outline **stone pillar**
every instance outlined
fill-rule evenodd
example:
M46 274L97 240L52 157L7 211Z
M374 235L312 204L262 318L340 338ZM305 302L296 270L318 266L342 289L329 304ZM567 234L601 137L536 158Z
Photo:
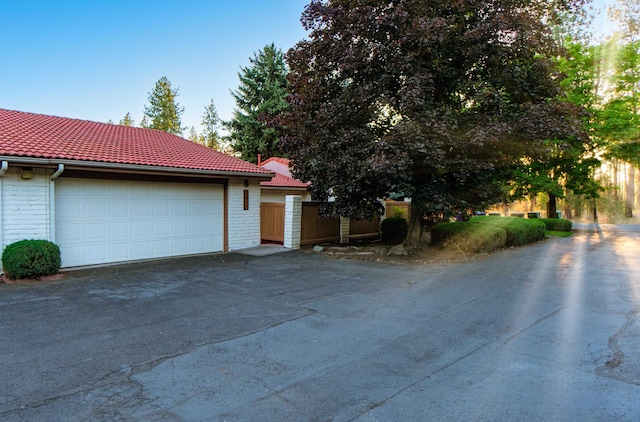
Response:
M349 243L350 227L350 218L340 217L340 242L341 244L345 244Z
M285 198L285 211L284 234L284 247L292 249L300 249L301 231L302 203L302 197L298 195L287 195Z

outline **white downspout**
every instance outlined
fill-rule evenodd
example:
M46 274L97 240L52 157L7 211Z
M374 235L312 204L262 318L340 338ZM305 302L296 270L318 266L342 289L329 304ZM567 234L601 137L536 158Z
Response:
M0 255L4 249L4 242L2 226L3 226L2 203L3 205L2 196L2 177L6 172L8 168L8 161L2 161L0 167ZM0 275L2 272L2 267L0 264Z
M56 242L56 236L55 227L56 223L55 204L55 180L63 173L64 169L64 164L58 164L58 168L51 177L49 186L50 190L49 195L50 221L50 241L54 243Z

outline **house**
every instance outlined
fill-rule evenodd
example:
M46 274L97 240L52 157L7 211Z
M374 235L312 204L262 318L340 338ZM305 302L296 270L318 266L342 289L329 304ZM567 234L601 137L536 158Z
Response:
M70 267L236 250L260 245L260 182L271 180L275 173L268 170L161 131L0 109L0 247L22 239L46 239L60 245L63 267Z
M261 194L261 230L261 238L262 242L269 243L275 242L287 245L289 248L293 244L298 245L299 241L292 243L285 242L285 221L286 209L285 204L287 196L299 196L298 201L311 201L311 195L308 191L308 184L292 177L291 173L289 169L290 160L285 158L276 157L272 157L263 162L258 154L258 166L275 173L274 177L270 180L260 182ZM300 238L300 233L297 233L296 237Z
M278 203L284 203L286 195L300 195L303 201L311 201L311 195L308 191L308 184L292 177L291 173L289 169L290 160L285 158L276 157L272 157L262 162L259 154L258 159L258 166L276 173L270 181L264 181L260 183L261 189L261 202Z

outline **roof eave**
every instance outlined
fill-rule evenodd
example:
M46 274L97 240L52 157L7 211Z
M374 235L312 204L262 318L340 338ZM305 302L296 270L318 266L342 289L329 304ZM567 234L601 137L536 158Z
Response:
M159 166L105 162L87 161L64 159L55 159L15 156L8 156L0 155L0 161L7 161L11 164L19 164L49 166L56 166L63 163L67 169L73 169L80 170L84 169L99 170L136 172L166 174L182 175L206 177L237 177L250 178L262 180L270 180L275 176L275 172L263 173L258 173L241 171L223 170L212 170Z

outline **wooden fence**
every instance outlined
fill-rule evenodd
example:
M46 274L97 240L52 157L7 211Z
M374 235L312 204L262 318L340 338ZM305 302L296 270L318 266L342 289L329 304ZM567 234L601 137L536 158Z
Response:
M302 202L301 238L300 243L302 246L311 244L340 241L340 219L337 217L320 217L318 210L321 203L315 202Z
M322 243L340 241L340 219L336 217L320 217L318 209L322 202L302 202L301 238L300 242L301 246ZM284 239L284 226L285 204L262 202L261 207L261 241L282 243ZM380 220L377 216L370 220L351 219L349 229L349 239L377 238L380 234L379 230ZM407 219L410 214L410 203L399 201L386 201L386 217L394 216L394 209L402 209Z
M262 202L260 210L260 220L261 240L269 242L284 242L284 229L285 207L285 203L274 203Z
M369 220L362 220L352 219L350 222L349 239L376 238L380 236L380 226L379 228L380 221L378 216L376 215L373 219Z

